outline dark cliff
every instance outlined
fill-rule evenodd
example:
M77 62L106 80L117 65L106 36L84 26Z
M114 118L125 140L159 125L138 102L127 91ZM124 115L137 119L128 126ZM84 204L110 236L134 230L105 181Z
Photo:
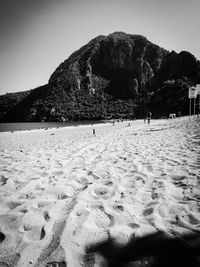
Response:
M23 97L10 106L7 105L7 113L4 105L1 110L1 121L52 121L73 120L117 118L122 117L127 118L142 117L147 109L151 109L155 116L159 116L166 115L170 112L182 111L182 115L187 113L187 101L188 87L200 81L200 64L193 55L188 52L183 51L178 54L174 51L170 52L152 43L142 36L126 34L121 32L117 32L106 36L99 36L94 39L74 53L57 68L50 78L48 84L33 90ZM1 95L0 100L1 106L3 101Z

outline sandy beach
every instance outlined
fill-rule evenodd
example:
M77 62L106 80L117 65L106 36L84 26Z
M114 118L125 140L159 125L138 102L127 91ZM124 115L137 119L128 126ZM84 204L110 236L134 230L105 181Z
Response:
M104 124L56 129L38 130L15 132L0 132L0 266L53 266L67 266L71 267L88 266L102 266L103 259L98 255L86 253L87 244L95 243L108 238L108 234L117 239L119 243L126 243L132 234L140 236L162 230L172 235L193 230L200 230L200 126L200 118L193 118L183 117L179 119L163 120L152 120L150 125L141 120L111 124Z

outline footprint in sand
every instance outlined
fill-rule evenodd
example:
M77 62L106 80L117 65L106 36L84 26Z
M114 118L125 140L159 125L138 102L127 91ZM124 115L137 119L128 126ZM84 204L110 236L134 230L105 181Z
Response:
M96 209L98 209L103 212L105 211L104 207L101 205L92 205L91 208Z
M54 202L52 201L46 200L42 200L38 202L38 208L42 208Z
M190 224L195 225L196 225L200 224L200 220L195 216L192 214L188 214L188 219Z
M45 237L46 233L45 234L44 225L41 230L40 236L40 240L41 240Z
M31 231L32 229L33 228L28 225L24 225L23 227L24 231Z
M126 224L133 222L134 219L133 216L130 211L129 211L122 205L117 203L113 206L113 210L116 212L114 216L115 220L115 222L120 224L124 224L128 225Z
M112 186L113 184L113 182L111 181L106 181L105 184L107 186Z
M173 181L173 184L179 187L188 187L187 181L187 177L183 176L178 176L176 177L172 177Z
M77 179L80 184L84 186L87 185L91 184L92 183L88 180L89 179L83 176L80 177L77 178L79 179Z
M23 214L24 214L29 211L24 207L20 207L20 208L15 211L22 213Z
M25 237L25 239L29 240L33 242L33 241L37 241L41 240L45 237L46 233L45 234L44 225L42 228L37 226L35 227L31 227L27 225L24 225Z
M92 176L95 180L99 180L101 177L95 174L91 171L90 172L89 170L88 175Z
M82 228L81 228L83 224L84 224L87 219L89 215L89 211L84 209L82 211L82 208L81 208L77 210L76 213L77 217L78 217L76 221L76 224L74 228L73 233L74 236L78 234L80 231L81 233Z
M143 210L143 216L147 217L148 216L152 215L154 211L153 207L149 207Z
M113 196L114 195L114 191L111 188L107 187L98 187L94 189L95 190L90 193L96 198L105 199L107 199Z
M61 200L68 198L69 196L63 193L59 194L58 195L58 199Z
M171 175L171 177L174 182L178 182L182 181L186 179L186 177L182 175Z
M140 176L136 176L135 179L137 181L141 181L144 185L145 183L146 182L144 178Z
M124 211L124 207L121 205L115 205L113 208L115 211L122 212Z
M152 165L150 164L148 164L147 167L148 172L151 172L151 174L154 170Z
M128 223L128 226L133 229L136 229L141 227L139 224L135 223Z
M105 228L110 227L114 225L114 217L110 214L107 213L102 205L95 205L91 207L95 209L95 217L96 221L95 219L96 225L100 228Z
M14 230L15 231L20 227L21 223L21 216L19 216L15 214L4 214L0 216L0 226L5 226L7 230L8 229L12 231Z
M48 222L49 221L51 217L49 216L49 212L48 211L44 211L43 213L45 221Z
M28 193L26 194L19 195L21 196L17 199L31 199L32 197L32 193Z
M7 177L6 179L6 177L2 175L0 178L0 183L1 185L5 185L8 179Z
M110 224L110 219L108 218L109 217L104 214L106 213L99 211L101 210L96 210L95 213L95 222L97 226L97 227L102 228L107 228Z
M5 237L5 236L1 231L0 234L0 243L2 243L4 241ZM0 264L0 266L1 266L1 265Z
M8 266L8 264L4 262L0 262L0 267L12 267L14 266L9 264Z
M83 257L84 266L86 266L90 267L95 266L95 258L93 254L85 254Z
M157 193L155 188L152 189L151 197L153 200L156 199L160 198L159 197L158 193Z
M54 261L53 262L49 262L44 266L47 267L66 267L67 265L65 261L60 262Z
M24 238L28 240L34 241L38 241L44 238L45 236L45 234L44 225L46 221L45 222L44 214L37 210L38 211L30 211L26 213L23 217L23 222Z
M88 188L88 185L87 184L83 186L78 188L74 188L74 190L73 195L77 195Z
M112 215L105 212L105 213L109 219L110 221L109 227L115 226L113 225L115 224L114 217Z
M183 214L180 218L179 216L179 220L181 218L182 221L186 223L192 225L190 226L198 225L200 224L200 220L194 215L193 214L188 212L189 213Z
M175 221L173 220L170 221L171 225L175 225L181 227L181 228L185 228L191 230L195 230L199 228L196 228L200 225L198 224L191 224L191 223L187 221L187 219L182 216L176 215L175 217Z
M6 203L6 204L11 210L16 208L17 207L22 205L23 203L19 201L10 201Z

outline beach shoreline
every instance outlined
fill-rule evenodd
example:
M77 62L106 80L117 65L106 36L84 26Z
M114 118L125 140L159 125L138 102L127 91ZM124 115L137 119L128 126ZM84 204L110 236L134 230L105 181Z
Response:
M0 133L3 132L9 132L24 131L41 130L54 129L70 127L76 127L88 125L99 124L105 124L110 122L108 121L79 121L77 122L18 122L4 123L0 123Z

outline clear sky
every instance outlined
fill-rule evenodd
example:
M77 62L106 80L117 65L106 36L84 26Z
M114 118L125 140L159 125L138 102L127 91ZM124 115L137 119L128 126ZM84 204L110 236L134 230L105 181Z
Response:
M107 35L115 31L123 31L127 33L144 35L152 42L164 48L178 52L185 50L190 52L200 59L200 0L89 0L0 0L0 95L8 92L12 92L28 90L47 83L50 76L57 66L63 61L69 57L71 53L78 49L93 38L99 35Z

